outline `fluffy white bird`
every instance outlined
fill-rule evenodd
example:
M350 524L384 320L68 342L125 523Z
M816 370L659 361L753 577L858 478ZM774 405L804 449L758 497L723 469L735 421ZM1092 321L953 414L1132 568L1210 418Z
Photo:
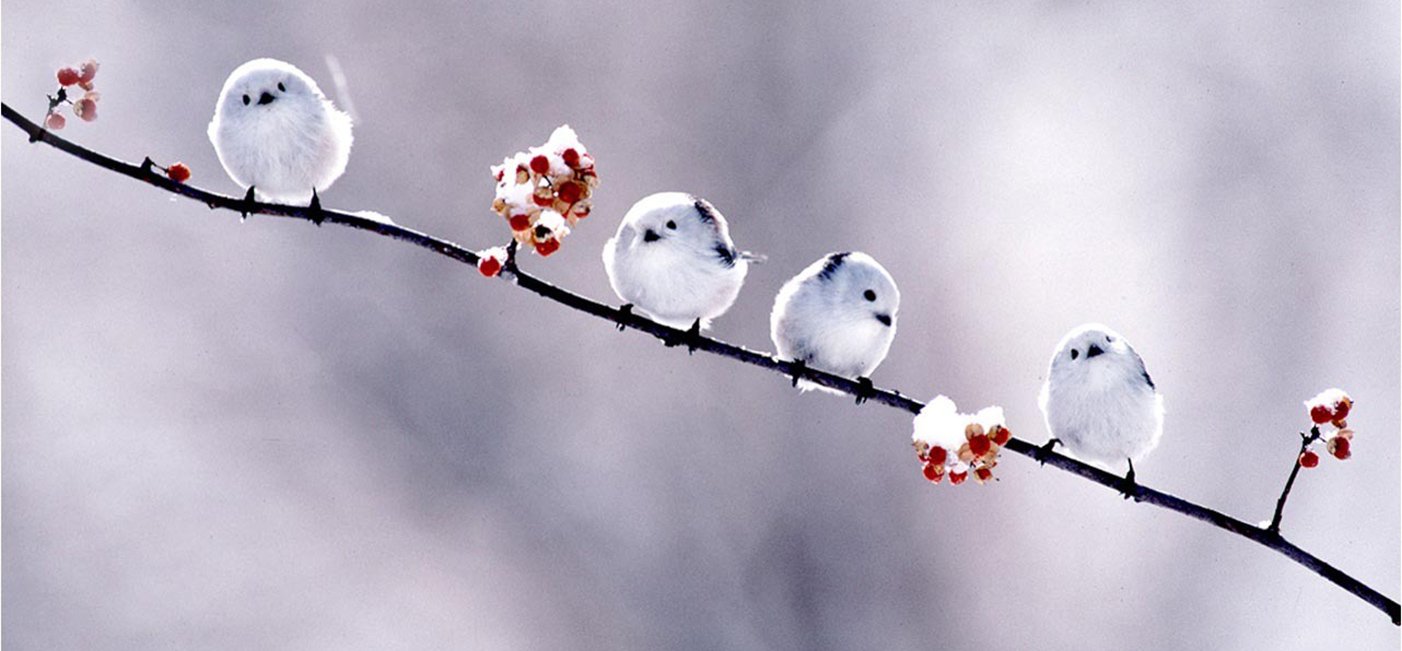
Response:
M635 203L625 215L616 233L603 247L603 261L612 288L624 303L625 312L636 306L655 321L676 328L692 328L688 333L694 336L712 320L727 311L736 298L746 276L749 262L761 259L749 253L737 251L731 239L725 217L708 201L683 192L663 192L650 195Z
M859 252L840 252L824 256L785 283L777 295L771 315L771 337L780 357L841 376L857 378L869 389L871 381L867 377L884 359L895 336L900 294L890 274L872 256ZM797 381L804 390L815 388L827 389L806 381Z
M330 186L345 171L352 143L352 124L349 116L334 107L311 78L290 63L262 57L248 62L235 69L225 82L207 132L222 165L236 183L248 189L245 199L252 202L256 196L287 202L312 200L314 207L320 207L315 193Z
M1048 452L1059 442L1081 459L1109 466L1124 459L1130 464L1124 487L1127 498L1134 484L1134 460L1143 457L1158 444L1163 428L1163 401L1140 356L1123 337L1103 325L1086 324L1072 330L1061 340L1050 363L1047 380L1041 391L1039 402L1052 438L1042 449Z

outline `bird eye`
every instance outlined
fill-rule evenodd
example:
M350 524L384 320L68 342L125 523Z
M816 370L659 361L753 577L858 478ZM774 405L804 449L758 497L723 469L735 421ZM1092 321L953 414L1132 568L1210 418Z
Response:
M678 227L677 226L675 222L676 221L670 220L665 224L668 229L674 230Z
M248 105L251 101L249 95L245 94L242 96L242 100L244 105Z
M286 88L282 82L279 82L277 85L278 90L282 92L286 92Z
M1070 354L1072 360L1076 360L1079 356L1079 351L1076 349L1072 349Z
M869 289L864 292L863 296L866 300L870 302L874 302L877 297L876 293L873 290Z

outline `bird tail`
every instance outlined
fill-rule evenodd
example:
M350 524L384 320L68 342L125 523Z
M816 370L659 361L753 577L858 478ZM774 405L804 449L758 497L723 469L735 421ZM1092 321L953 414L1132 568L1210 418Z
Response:
M738 255L739 258L746 261L757 264L761 264L767 261L767 256L747 251L740 251Z

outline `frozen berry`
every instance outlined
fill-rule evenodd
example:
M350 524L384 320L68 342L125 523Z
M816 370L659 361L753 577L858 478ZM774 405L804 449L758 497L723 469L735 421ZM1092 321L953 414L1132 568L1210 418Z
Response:
M572 204L578 201L582 195L582 189L579 184L572 182L564 182L558 189L558 195L561 200L567 203Z
M1004 446L1010 439L1012 435L1009 429L1002 426L998 426L993 431L992 441L999 446Z
M71 67L65 67L57 70L57 79L59 84L65 87L75 85L80 81L80 75L78 71Z
M97 119L97 105L95 101L90 98L84 98L74 104L74 113L83 120L90 122Z
M968 442L970 450L974 457L981 457L989 452L991 446L991 442L989 438L986 434L979 433L969 438Z
M537 155L530 160L530 169L537 174L545 175L550 171L550 164L548 158L543 155Z
M554 203L554 197L546 190L542 189L532 196L534 202L537 206L544 207L552 207Z
M1345 460L1351 457L1351 443L1349 439L1337 436L1330 439L1326 447L1330 453L1336 458L1340 460Z
M922 468L922 472L925 478L932 482L939 482L944 473L944 469L942 465L938 465L930 463L925 463Z
M99 65L97 61L93 59L89 59L80 66L79 82L92 82L98 70Z
M1316 405L1310 408L1310 416L1313 422L1317 424L1323 424L1331 421L1334 417L1333 412L1326 405Z
M176 162L169 166L166 171L169 178L174 181L180 183L185 182L191 178L191 172L190 168L181 162Z
M514 231L523 231L528 230L531 226L529 215L523 214L518 214L510 217L509 222L510 228Z
M496 276L502 269L502 262L493 256L486 256L479 259L477 266L478 270L483 276L490 277Z
M1348 424L1344 419L1340 417L1336 417L1331 423L1335 428L1339 429L1343 429L1347 428Z
M566 165L576 169L580 166L580 154L573 148L567 148L561 155Z
M543 257L547 257L557 251L560 247L560 243L558 239L549 239L538 242L535 246L536 252Z
M967 479L968 473L967 472L950 472L949 475L950 482L954 485L958 485L963 483Z
M1334 407L1334 418L1341 421L1347 417L1351 411L1352 401L1347 397L1343 397Z
M937 465L944 466L947 460L948 453L946 449L942 447L936 446L930 448L928 455L929 463Z
M62 130L66 124L66 118L62 115L58 113L50 113L46 119L45 123L47 128L53 130Z
M985 467L980 467L974 470L976 480L981 484L992 479L992 473L990 469Z
M1313 468L1317 466L1319 462L1319 457L1315 452L1307 450L1300 455L1299 462L1302 467L1309 468Z

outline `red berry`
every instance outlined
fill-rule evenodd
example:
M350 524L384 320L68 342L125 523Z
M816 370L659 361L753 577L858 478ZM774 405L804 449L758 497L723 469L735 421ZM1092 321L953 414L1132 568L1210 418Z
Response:
M980 483L986 482L992 478L992 474L991 470L985 467L980 467L974 470L976 479Z
M1331 454L1340 460L1345 460L1351 457L1351 443L1349 439L1341 437L1335 437L1329 441L1328 447Z
M53 130L62 130L66 124L66 118L58 113L50 113L46 120L46 128Z
M504 177L504 169L500 169L496 171L495 177L496 181L501 182Z
M547 257L557 251L560 247L560 242L556 239L550 239L538 242L535 246L536 252L543 257Z
M179 161L170 165L167 169L167 174L170 179L179 183L183 183L191 178L191 171L189 167Z
M1326 405L1316 405L1310 408L1310 416L1313 422L1317 424L1323 424L1332 420L1334 416L1332 411Z
M1334 406L1334 420L1339 421L1343 421L1349 414L1351 410L1351 400L1344 398Z
M554 203L554 197L547 194L543 196L539 194L532 195L533 202L538 206L543 207L552 207Z
M65 87L75 85L80 81L80 76L78 71L71 67L65 67L57 70L57 79L59 84Z
M530 167L532 171L538 174L544 175L548 173L550 169L550 163L546 156L542 155L537 155L530 160Z
M528 230L531 226L529 215L523 214L518 214L510 217L509 222L510 228L514 231L523 231Z
M939 482L944 474L942 466L935 465L930 463L925 463L922 468L922 472L925 478L932 482Z
M582 194L582 189L579 184L572 182L564 182L558 189L558 195L561 200L569 204L573 204L579 200Z
M992 439L994 443L1000 446L1004 446L1012 436L1010 430L1005 427L999 426L994 430Z
M952 484L957 485L962 484L967 479L968 473L966 472L949 472L949 478Z
M561 154L564 161L569 167L578 169L580 160L579 154L574 148L568 148Z
M1315 452L1307 450L1300 455L1299 460L1301 466L1307 468L1313 468L1317 466L1319 462L1319 457Z
M490 277L496 276L502 269L502 263L495 256L487 256L479 259L477 267L479 271L483 276Z
M79 81L90 83L94 78L99 66L96 60L90 59L80 65L80 72Z
M90 122L97 119L97 105L95 101L89 98L83 98L74 104L74 113L83 120Z
M946 449L938 446L930 447L928 454L928 458L930 463L942 466L946 464L948 453Z
M969 442L970 450L975 457L981 457L989 451L991 447L991 442L989 438L986 434L977 434L969 438Z

